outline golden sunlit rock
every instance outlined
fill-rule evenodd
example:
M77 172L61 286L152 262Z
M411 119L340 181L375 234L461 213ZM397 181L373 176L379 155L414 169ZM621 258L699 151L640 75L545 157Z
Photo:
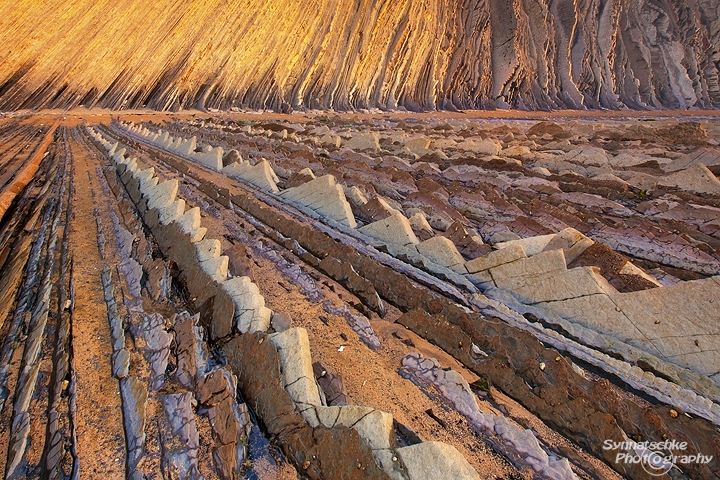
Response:
M206 0L113 1L21 0L0 5L0 108L99 106L114 108L147 107L164 110L197 106L226 109L235 106L281 110L298 107L343 109L377 107L385 108L434 109L515 107L524 109L583 108L709 107L720 102L718 79L720 40L717 3L712 0L685 0L668 5L648 0L592 2L582 0L544 1L470 0L382 1L312 0L281 2Z

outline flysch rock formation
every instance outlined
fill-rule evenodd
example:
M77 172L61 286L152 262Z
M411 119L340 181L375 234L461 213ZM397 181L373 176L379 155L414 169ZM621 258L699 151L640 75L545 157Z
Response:
M432 248L414 247L412 251L394 249L394 254L400 254L404 259L420 253L416 259L426 268L435 273L441 272L448 268L456 273L464 275L473 283L482 288L493 286L489 272L478 269L468 270L467 266L463 266L460 255L452 244L442 248ZM568 257L558 265L571 262L594 242L574 229L570 228L564 230L557 235L547 235L519 241L526 246L531 255L538 253L546 248L553 249L561 248L563 254ZM359 229L364 233L372 233L371 237L396 246L413 244L416 240L406 236L411 230L408 225L403 225L402 220L405 216L386 205L387 214L394 213L385 219ZM602 149L594 147L578 148L571 152L572 159L576 164L592 166L606 164L607 156ZM661 285L629 262L625 262L617 273L634 278L639 278L653 286ZM688 365L675 349L668 355L677 363L687 367ZM701 362L693 353L692 363L697 369ZM607 293L602 285L605 280L598 276L601 286L597 286L603 293ZM654 347L645 344L645 349L657 354ZM361 142L355 146L361 150L365 150L365 144ZM595 327L607 333L612 328ZM623 211L622 205L614 204L616 209ZM615 291L610 285L606 285L608 291ZM505 247L509 244L498 244L497 248ZM419 143L424 145L428 142L423 140ZM702 373L707 373L708 369L703 369ZM668 359L667 354L660 357ZM434 240L426 244L439 242ZM576 296L585 296L582 292ZM364 133L360 138L367 138ZM455 276L455 282L460 277ZM692 191L691 186L686 189ZM582 288L582 281L578 284ZM687 355L687 351L680 354ZM620 335L626 340L626 336ZM567 293L571 296L576 294ZM712 350L709 355L713 355Z
M188 3L176 0L157 1L151 7L139 0L124 3L56 1L51 5L24 0L4 4L0 10L0 41L8 47L2 55L3 70L0 74L0 109L88 107L169 109L250 107L286 111L292 108L388 108L423 109L512 108L529 109L580 108L678 109L715 107L720 103L718 11L715 0L585 2L493 1L370 2L359 9L345 1L298 2L269 6L259 0L231 6L217 0ZM338 136L324 135L325 141L337 142Z
M472 290L473 285L481 289L494 288L507 291L523 304L547 309L565 319L635 346L660 359L708 377L720 376L720 357L712 339L718 334L712 327L715 312L714 305L701 302L690 312L677 308L689 291L701 291L700 298L712 298L716 284L711 281L698 283L690 282L660 290L621 294L610 284L597 267L566 268L595 243L574 228L565 228L561 232L495 243L498 252L466 261L450 238L438 235L419 242L407 217L380 198L357 205L371 219L380 214L380 219L361 227L358 231L389 246L391 254L409 261L436 274L441 273L458 285ZM279 195L285 201L314 209L325 218L335 220L352 228L357 226L342 186L337 184L332 174L316 178L310 169L308 181L282 191ZM704 165L690 162L686 169L661 178L656 185L678 188L694 193L715 194L714 186L720 183ZM576 164L582 168L608 166L608 156L602 148L582 145L561 156L564 162ZM662 285L630 262L624 262L616 274L653 287ZM349 142L357 150L367 150L378 137L361 133ZM416 137L417 141L404 137L405 148L427 148L431 142L426 137ZM694 329L681 339L674 333L683 324L694 325ZM620 204L605 201L609 208L624 215L632 214ZM153 136L151 132L131 124L124 126L131 132L138 132L146 137ZM662 298L673 299L666 308L652 307ZM658 318L669 318L658 329L649 327ZM621 305L634 305L633 313L624 312ZM371 202L377 202L377 206L370 208Z
M454 447L438 442L426 442L398 449L394 440L393 419L390 414L366 407L356 406L323 406L313 370L309 343L306 329L292 328L270 335L269 339L277 349L283 387L311 428L323 425L330 429L341 426L354 429L370 448L377 464L391 478L401 480L418 480L432 477L440 464L456 478L473 479L480 478L476 471ZM235 306L235 329L242 334L263 333L270 329L272 311L265 306L265 301L258 288L248 277L228 277L228 257L222 255L222 243L218 240L206 238L193 243L189 256L215 283L215 289L222 289L230 295ZM140 169L137 159L116 154L113 158L129 193L137 192L142 196L145 221L151 224L153 215L165 220L156 225L156 234L163 238L162 226L178 223L188 241L192 235L187 233L201 228L196 209L184 211L185 202L180 203L181 208L173 207L178 188L178 180L150 181L154 173L153 169ZM181 478L201 478L197 465L197 433L189 403L194 395L187 393L164 397L165 410L174 433L180 432L180 443L188 443L188 450L173 450L170 469L175 468ZM192 362L178 356L179 367L207 362L207 354L198 336ZM90 130L89 134L109 151L116 151L117 145L106 140L98 131ZM157 337L167 336L166 350L173 339L156 323L156 332L148 333L153 345L158 342ZM211 375L225 378L226 374L215 371L199 378L206 383L215 383ZM166 359L156 370L156 375L163 375L168 363ZM215 315L211 321L222 324L222 319ZM213 326L214 336L219 337L218 327ZM160 383L153 386L155 391L162 387ZM228 388L228 384L221 382L223 388ZM326 179L334 186L334 179ZM292 201L300 198L288 197Z
M178 478L232 478L271 470L271 475L319 478L477 478L485 475L554 478L644 478L648 451L628 446L643 462L622 464L604 445L607 439L686 439L686 453L714 456L708 463L667 465L697 479L717 476L720 415L715 298L720 287L720 197L708 186L715 178L716 121L705 116L683 121L665 117L600 121L582 118L562 123L476 119L467 114L364 116L323 112L291 116L195 113L113 119L86 117L88 127L68 116L43 153L37 125L9 116L0 120L0 137L7 143L5 184L20 191L0 224L0 335L0 423L0 466L11 479L40 468L50 476L99 469L111 477L140 477L162 472ZM109 463L104 455L87 456L87 428L116 422L92 434L117 451ZM38 173L26 187L14 187L13 174L32 158L40 159ZM90 391L113 409L100 418L87 415ZM70 175L62 182L51 175L55 168Z
M720 359L715 341L718 334L715 323L717 311L713 298L719 293L720 277L684 282L671 286L620 294L594 267L578 267L566 270L566 261L562 250L550 250L526 259L522 258L480 271L476 273L487 285L510 291L523 303L549 309L562 317L594 330L608 334L666 360L706 376L716 376L720 371ZM691 296L697 299L690 305L685 302Z

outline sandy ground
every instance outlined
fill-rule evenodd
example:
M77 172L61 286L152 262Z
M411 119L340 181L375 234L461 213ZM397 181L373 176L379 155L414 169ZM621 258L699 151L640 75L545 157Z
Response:
M71 140L71 149L75 162L73 209L75 215L69 239L74 260L74 272L76 288L75 307L73 321L73 344L77 377L77 415L78 455L80 459L80 472L82 478L123 478L125 469L125 450L119 382L111 375L111 339L106 307L101 282L103 263L100 258L95 234L96 228L93 210L96 206L90 191L101 192L94 169L95 162L88 158L89 152Z

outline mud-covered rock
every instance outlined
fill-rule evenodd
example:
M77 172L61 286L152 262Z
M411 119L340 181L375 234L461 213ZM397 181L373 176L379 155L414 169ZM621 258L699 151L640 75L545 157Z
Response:
M646 276L623 269L630 262L628 258L623 255L616 252L603 243L596 242L571 262L567 268L573 268L581 266L595 266L600 267L600 272L603 277L620 292L628 292L644 290L658 287L657 283Z
M276 436L278 445L302 473L311 479L332 478L365 479L383 479L387 477L375 462L370 449L354 430L342 427L330 429L322 427L311 428L295 409L295 404L282 387L278 353L265 334L255 333L234 337L221 349L238 380L238 386L252 408L257 412L270 435Z
M452 241L455 245L460 253L466 260L471 260L488 254L493 250L490 246L485 244L479 236L470 234L461 222L455 222L442 234Z

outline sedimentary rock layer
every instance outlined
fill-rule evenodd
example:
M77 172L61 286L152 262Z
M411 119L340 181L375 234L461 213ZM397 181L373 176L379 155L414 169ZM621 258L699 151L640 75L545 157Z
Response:
M282 110L301 107L346 109L367 107L422 109L487 108L710 108L720 105L720 8L715 0L514 0L429 0L424 2L373 0L308 0L270 3L253 0L229 3L219 0L161 0L150 5L140 0L119 3L110 1L22 0L0 6L0 42L6 47L0 54L0 109L35 107L101 106L113 108L249 107Z

